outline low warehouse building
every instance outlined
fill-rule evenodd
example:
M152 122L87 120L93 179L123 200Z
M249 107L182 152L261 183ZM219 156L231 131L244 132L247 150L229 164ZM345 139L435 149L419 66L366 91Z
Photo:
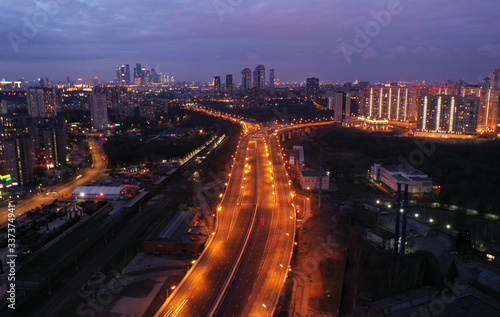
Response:
M124 199L127 193L127 189L123 187L117 187L95 186L79 186L75 188L72 194L72 199L87 200L115 200Z
M208 231L203 218L197 209L191 207L189 211L180 211L173 219L163 220L147 239L144 244L144 252L148 253L163 254L180 254L199 255L203 250L208 237Z

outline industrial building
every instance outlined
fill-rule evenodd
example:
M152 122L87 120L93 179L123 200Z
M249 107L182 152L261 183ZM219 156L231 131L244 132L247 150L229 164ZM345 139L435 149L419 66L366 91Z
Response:
M146 240L144 244L144 252L148 253L163 254L180 254L199 255L203 251L204 245L208 237L208 230L198 208L191 208L187 211L181 211L172 219L166 219L162 222L157 227Z
M125 199L127 192L127 188L123 187L118 187L96 186L78 186L72 193L72 198L82 200L114 200Z
M329 177L326 172L312 171L300 171L300 182L302 190L319 190L320 183L321 181L321 190L329 190Z
M382 182L396 192L398 184L409 184L408 192L414 194L427 193L432 191L432 181L428 176L428 175L416 169L409 165L402 165L388 166L384 167L380 164L374 164L371 168L371 176L374 180Z

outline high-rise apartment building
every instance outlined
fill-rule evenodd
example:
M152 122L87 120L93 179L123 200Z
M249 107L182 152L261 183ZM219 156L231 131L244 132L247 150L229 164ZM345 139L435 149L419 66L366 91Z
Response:
M314 100L318 98L319 96L319 79L317 78L311 77L313 78L307 78L306 83L306 93L308 98Z
M428 95L419 98L418 114L417 127L417 131L458 134L476 134L478 119L478 113L480 102L480 98L473 96L468 96L464 97L455 95Z
M336 93L335 98L334 105L334 119L336 123L342 123L347 120L351 118L351 96L349 92L343 92L341 91Z
M14 183L18 183L19 186L23 186L35 181L35 162L34 143L32 135L28 133L15 136L5 142L6 164L6 168L7 174L10 174Z
M255 69L253 73L254 77L254 83L253 81L254 88L260 89L261 90L265 89L266 82L265 77L265 69L264 65L260 64Z
M269 81L269 87L270 91L273 91L275 87L275 77L274 68L270 68L269 73L270 73L269 76L270 76Z
M233 75L231 74L226 74L226 85L225 90L226 88L226 94L225 94L227 99L232 99L233 97Z
M98 130L102 130L108 128L108 97L107 88L103 87L94 87L90 97L91 121L91 125L93 129Z
M56 109L54 92L52 88L33 87L28 89L27 96L28 112L31 117L52 117L56 116Z
M213 84L214 88L214 95L217 100L221 98L221 85L220 76L214 76Z
M496 69L492 72L491 81L491 88L498 90L500 90L500 68Z
M359 108L358 112L366 117L408 122L416 120L419 93L420 93L418 88L403 87L368 87L359 92Z
M59 116L54 118L40 118L36 120L33 130L35 131L34 146L34 151L37 158L36 162L38 166L43 166L47 168L57 168L64 164L66 160L67 148L67 130L65 118Z
M252 85L251 78L252 73L251 69L247 67L248 68L244 68L242 72L242 87L240 87L244 90L248 90L250 89Z

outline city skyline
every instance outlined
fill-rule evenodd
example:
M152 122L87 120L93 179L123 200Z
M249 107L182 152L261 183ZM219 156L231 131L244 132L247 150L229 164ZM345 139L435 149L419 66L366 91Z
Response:
M318 1L311 3L274 1L244 2L232 2L218 0L202 3L183 1L158 5L158 1L150 0L139 3L121 1L119 6L114 1L85 3L66 0L49 0L46 8L32 1L22 0L14 5L10 3L0 4L4 22L0 59L3 71L0 77L12 80L22 77L28 80L44 77L63 82L67 76L74 78L90 76L105 81L114 80L116 65L141 63L155 69L157 73L176 76L179 81L210 81L216 73L239 74L244 67L254 68L258 64L268 65L278 70L278 78L284 81L303 81L308 77L319 77L321 82L378 81L424 81L429 82L464 79L471 82L478 82L500 66L500 45L497 34L500 24L494 13L500 8L500 3L489 2L473 7L465 1L445 2L373 1L368 5L358 1Z

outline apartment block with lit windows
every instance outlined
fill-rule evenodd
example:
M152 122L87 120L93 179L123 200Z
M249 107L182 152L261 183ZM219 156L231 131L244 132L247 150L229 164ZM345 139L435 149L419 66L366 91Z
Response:
M359 98L359 113L366 117L394 121L411 122L416 120L418 102L418 98L420 93L420 89L413 87L368 87L360 91Z

